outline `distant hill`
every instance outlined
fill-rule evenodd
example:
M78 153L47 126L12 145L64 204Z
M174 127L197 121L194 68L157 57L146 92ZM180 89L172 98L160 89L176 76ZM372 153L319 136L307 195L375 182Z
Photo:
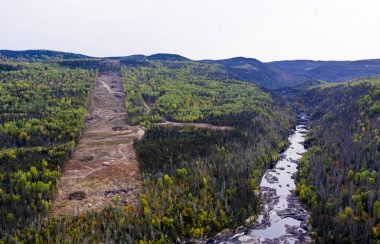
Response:
M294 80L297 84L297 81L306 79L307 78L312 78L322 80L329 82L339 82L361 78L366 78L380 75L380 60L376 59L376 60L343 61L319 61L305 60L283 61L279 61L267 63L271 68L282 75L285 80Z
M184 57L176 54L172 54L161 53L157 54L156 54L145 57L146 60L155 61L189 61L190 59Z
M276 88L281 86L281 76L267 65L263 63L256 59L250 58L239 57L235 57L235 58L219 60L203 60L200 62L211 64L216 64L225 66L231 78L242 80L253 83L257 83L261 86L268 88Z
M47 50L28 50L22 51L4 50L0 50L0 60L7 61L43 61L52 60L73 59L77 59L90 58L89 56L81 55L83 54L78 54L63 52Z
M175 54L163 53L159 53L148 56L144 55L132 55L121 57L111 57L111 59L129 60L148 61L191 61L191 60L187 58L180 55Z
M132 67L146 66L149 67L153 66L153 62L167 62L165 63L172 62L183 62L184 64L189 61L191 61L191 60L182 56L174 54L158 53L160 54L154 54L149 56L141 55L133 55L122 57L118 57L118 60L119 58L121 64Z
M256 59L240 57L235 58L219 60L202 60L201 62L216 64L226 66L230 76L242 80L259 84L261 86L271 89L276 89L288 87L311 85L317 83L318 80L329 82L339 82L363 78L368 78L380 75L380 59L370 60L346 61L323 61L303 60L279 61L264 63Z

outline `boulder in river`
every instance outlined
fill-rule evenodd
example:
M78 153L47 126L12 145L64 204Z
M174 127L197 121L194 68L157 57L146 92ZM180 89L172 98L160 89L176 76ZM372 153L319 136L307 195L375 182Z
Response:
M273 175L268 173L269 174L266 174L264 178L269 182L267 183L273 184L277 182L278 182L278 177L277 177Z
M301 222L300 227L306 231L308 231L309 227L309 226L306 220Z

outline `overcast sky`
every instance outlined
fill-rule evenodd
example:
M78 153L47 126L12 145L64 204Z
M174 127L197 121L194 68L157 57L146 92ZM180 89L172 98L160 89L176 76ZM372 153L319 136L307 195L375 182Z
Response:
M253 57L264 61L296 59L348 60L371 58L380 58L380 0L374 0L0 0L0 49L22 50L27 49L48 49L73 52L96 56L121 56L135 54L150 54L162 52L175 53L194 59L210 58L215 59L239 56Z

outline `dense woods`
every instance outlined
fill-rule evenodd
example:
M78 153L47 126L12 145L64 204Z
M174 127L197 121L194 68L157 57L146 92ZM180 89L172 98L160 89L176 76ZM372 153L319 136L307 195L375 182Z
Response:
M95 74L84 70L76 69L66 69L53 65L34 63L36 64L4 63L0 72L0 186L0 236L6 239L11 232L26 225L38 223L40 217L46 215L54 195L54 189L59 175L59 171L74 149L75 145L81 134L88 99L94 80Z
M258 213L260 206L258 187L263 171L268 167L270 163L277 159L278 153L286 144L285 136L287 131L283 130L283 134L263 132L271 121L250 118L254 121L249 127L237 127L232 131L216 131L203 129L154 127L149 130L144 140L136 144L141 169L144 173L145 183L145 196L148 204L145 209L150 213L149 219L154 222L163 222L167 217L171 222L170 231L165 233L172 241L176 236L183 237L207 237L224 228L231 228L243 224L245 219ZM167 189L164 184L168 184Z
M327 243L380 243L380 237L380 144L380 138L379 134L380 124L380 79L351 82L338 85L324 85L310 89L303 95L309 110L311 111L311 129L306 142L308 151L300 162L297 192L300 197L307 205L312 213L312 224L316 233L316 242Z

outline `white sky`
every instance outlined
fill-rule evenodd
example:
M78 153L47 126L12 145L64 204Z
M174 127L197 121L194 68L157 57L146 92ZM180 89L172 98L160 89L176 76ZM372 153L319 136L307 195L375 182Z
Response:
M370 58L380 58L380 0L375 0L0 0L0 49L22 50L27 49L47 49L74 52L95 56L121 56L133 54L150 54L164 52L180 54L193 59L224 58L239 56L253 57L265 61L295 59L347 60Z

